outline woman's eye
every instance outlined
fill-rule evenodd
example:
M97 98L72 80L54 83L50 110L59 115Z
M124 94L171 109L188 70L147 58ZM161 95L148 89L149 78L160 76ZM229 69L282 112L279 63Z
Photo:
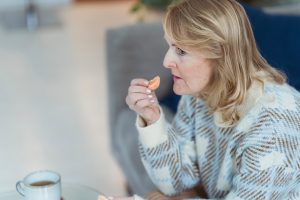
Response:
M181 49L177 47L176 48L176 53L181 56L183 56L187 53Z

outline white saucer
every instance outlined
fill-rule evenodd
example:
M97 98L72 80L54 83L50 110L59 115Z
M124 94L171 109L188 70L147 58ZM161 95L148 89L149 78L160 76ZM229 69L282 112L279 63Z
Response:
M100 193L101 192L96 191L96 190L84 185L72 183L63 183L62 186L62 196L63 200L97 200L97 198ZM0 200L22 200L26 199L22 196L16 191L12 191L8 192L0 193Z

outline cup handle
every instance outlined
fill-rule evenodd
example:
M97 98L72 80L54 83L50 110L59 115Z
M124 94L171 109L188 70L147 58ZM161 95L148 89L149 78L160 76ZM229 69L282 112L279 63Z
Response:
M16 184L16 189L20 195L21 194L23 196L25 196L25 191L23 185L25 184L21 181L18 181Z

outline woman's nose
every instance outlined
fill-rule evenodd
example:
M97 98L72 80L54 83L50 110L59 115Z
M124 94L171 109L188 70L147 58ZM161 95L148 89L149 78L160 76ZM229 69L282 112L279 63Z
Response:
M173 59L171 54L170 51L168 51L165 56L164 58L163 65L165 68L171 68L176 66L175 60Z

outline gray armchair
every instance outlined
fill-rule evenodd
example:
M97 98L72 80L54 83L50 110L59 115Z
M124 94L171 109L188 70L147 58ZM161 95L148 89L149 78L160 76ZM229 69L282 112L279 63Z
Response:
M139 24L108 30L106 37L107 57L108 90L109 112L109 117L112 151L125 175L130 189L133 193L143 196L149 192L156 189L147 175L141 162L138 150L138 134L135 126L136 114L127 107L125 100L130 82L134 78L145 78L149 80L156 75L160 75L161 79L161 86L156 92L158 99L162 99L169 95L172 90L172 78L170 72L162 66L163 59L167 49L167 44L163 38L163 30L160 22ZM172 113L163 107L169 119L172 117Z

